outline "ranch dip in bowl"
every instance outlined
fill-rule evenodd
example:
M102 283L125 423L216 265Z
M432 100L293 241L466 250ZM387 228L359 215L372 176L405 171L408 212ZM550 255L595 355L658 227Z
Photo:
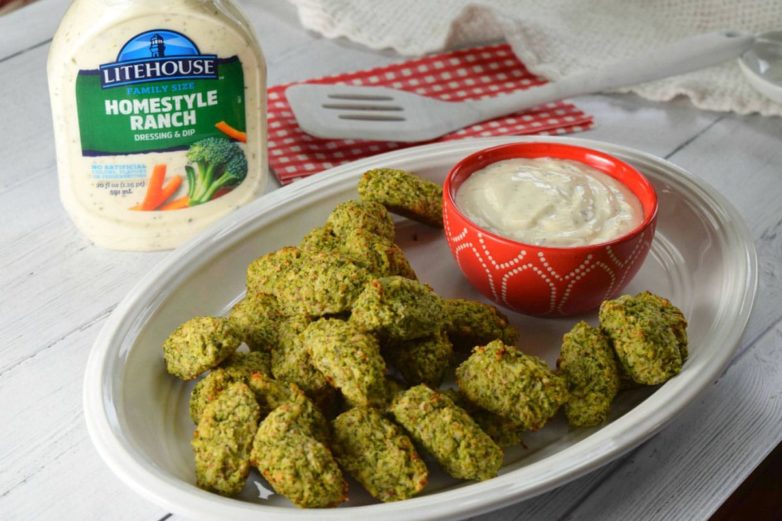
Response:
M602 301L616 297L639 270L649 250L655 231L658 204L655 189L642 173L629 164L598 150L549 142L529 142L502 145L477 152L459 161L447 175L443 189L443 218L446 238L458 266L472 285L497 304L522 313L537 316L573 316L596 309Z
M465 215L477 224L503 237L534 245L556 247L580 246L605 242L629 232L642 221L642 211L640 201L625 185L599 170L578 161L542 157L507 159L490 164L470 176L462 185L456 195L456 204Z

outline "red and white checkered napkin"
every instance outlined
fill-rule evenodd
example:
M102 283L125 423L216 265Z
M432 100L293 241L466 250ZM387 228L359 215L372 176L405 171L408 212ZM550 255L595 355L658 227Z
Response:
M300 83L341 84L390 87L451 101L474 100L524 89L546 83L542 79L528 72L506 43L433 55L383 67L308 80ZM279 181L284 184L309 176L331 167L376 154L413 145L407 143L320 139L306 134L298 127L284 93L291 84L273 86L268 91L268 127L269 163ZM441 137L438 141L476 137L533 134L561 134L585 130L593 125L592 117L568 102L549 103L519 115L503 117L471 126Z

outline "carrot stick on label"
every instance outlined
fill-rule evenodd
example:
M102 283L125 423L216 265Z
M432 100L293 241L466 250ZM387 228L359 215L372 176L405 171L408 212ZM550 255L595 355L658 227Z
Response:
M234 128L224 121L220 121L214 126L219 130L227 136L243 143L247 142L246 132L241 131Z
M173 200L165 204L158 209L162 211L175 210L186 208L189 206L189 197L185 196Z
M156 208L165 203L170 197L175 194L181 185L183 180L181 176L176 175L170 179L163 187L160 194L160 198L155 207Z
M158 164L153 167L152 172L150 176L145 197L141 205L140 210L153 210L160 204L161 200L160 200L162 188L166 172L166 164Z

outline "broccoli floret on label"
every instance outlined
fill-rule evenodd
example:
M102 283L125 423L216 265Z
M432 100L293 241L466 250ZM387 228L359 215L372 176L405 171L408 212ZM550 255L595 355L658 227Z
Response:
M247 160L241 148L234 142L222 137L211 137L199 141L191 145L186 157L195 165L196 169L190 166L186 168L187 176L189 185L188 189L189 205L193 206L210 201L220 189L233 187L241 183L247 175Z

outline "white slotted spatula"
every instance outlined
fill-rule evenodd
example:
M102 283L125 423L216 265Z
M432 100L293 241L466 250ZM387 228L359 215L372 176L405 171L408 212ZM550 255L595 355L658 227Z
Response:
M633 58L615 63L602 69L571 75L560 80L526 90L475 101L447 102L391 88L304 84L288 87L286 94L298 124L306 132L316 137L411 142L431 140L447 133L479 122L528 109L538 105L575 96L623 87L685 73L736 58L750 47L755 39L752 35L735 31L719 31L691 37Z

